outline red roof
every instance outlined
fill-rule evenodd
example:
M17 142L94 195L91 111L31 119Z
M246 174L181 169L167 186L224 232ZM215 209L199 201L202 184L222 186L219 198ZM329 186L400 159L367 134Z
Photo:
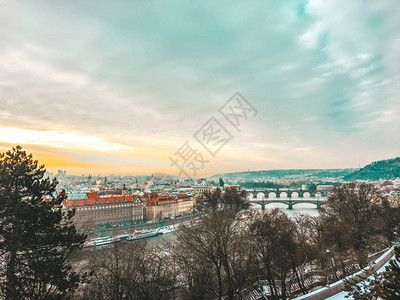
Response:
M163 205L169 203L174 203L176 202L176 198L170 197L172 196L164 195L162 196L157 196L156 198L152 199L149 200L146 205L148 206Z
M79 206L105 204L111 204L129 202L133 202L136 198L137 196L140 200L140 197L136 195L113 195L101 197L97 197L97 193L87 193L88 197L88 199L68 199L64 202L67 206L71 207L72 206Z
M87 193L88 198L98 198L98 196L96 192L91 192Z
M153 199L158 197L158 194L154 192L149 192L151 193L145 192L147 193L144 193L142 197L144 198L148 198Z

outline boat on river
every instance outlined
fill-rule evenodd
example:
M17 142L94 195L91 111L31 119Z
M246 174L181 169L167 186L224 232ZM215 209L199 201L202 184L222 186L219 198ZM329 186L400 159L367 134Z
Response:
M157 229L157 231L161 234L168 234L174 232L176 232L177 228L177 226L175 225L168 225L170 226L165 226Z
M145 238L147 238L159 235L159 232L156 230L149 230L145 229L147 230L142 230L136 231L132 234L129 235L126 240L128 241L137 240Z
M107 236L104 236L100 237L94 238L84 243L84 247L89 247L106 245L121 241L121 238L117 236L118 237Z
M104 244L108 244L112 242L112 237L110 236L104 236L100 237L94 238L84 243L84 247L91 247L100 245Z

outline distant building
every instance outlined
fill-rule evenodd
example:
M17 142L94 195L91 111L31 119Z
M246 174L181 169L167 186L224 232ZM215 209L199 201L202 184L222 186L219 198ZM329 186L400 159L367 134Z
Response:
M148 200L145 207L145 218L148 220L154 220L158 219L169 218L177 215L177 202L175 198L167 195L168 196L158 196L155 198Z
M197 194L212 190L213 188L212 186L200 185L195 185L197 186L192 186L191 189L194 194Z
M154 199L158 197L158 194L154 192L150 192L146 193L143 193L143 195L141 195L141 198L144 206L146 205L148 201Z
M187 195L183 194L177 195L158 195L154 197L150 194L147 202L145 206L145 218L148 220L155 220L160 219L169 218L193 211L194 207L194 200Z
M190 197L187 195L184 194L180 194L175 196L177 201L178 207L178 215L181 215L185 213L191 212L194 210L194 206L195 202L192 197Z
M329 192L333 191L334 187L334 185L318 185L316 188L317 191L324 191Z
M66 171L64 170L65 171L61 170L58 170L57 177L59 178L66 177Z
M96 193L86 193L86 197L82 198L82 194L78 198L80 199L74 199L71 197L64 202L65 208L76 208L76 212L74 218L74 222L81 227L94 227L106 225L126 224L139 223L143 221L144 212L143 203L138 195L116 195L100 196Z

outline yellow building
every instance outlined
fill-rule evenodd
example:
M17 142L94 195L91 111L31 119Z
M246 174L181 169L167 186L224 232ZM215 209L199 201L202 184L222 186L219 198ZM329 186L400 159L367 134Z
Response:
M194 207L194 200L186 195L182 194L180 195L170 195L158 196L147 201L145 208L145 218L148 220L156 220L178 216L193 211Z

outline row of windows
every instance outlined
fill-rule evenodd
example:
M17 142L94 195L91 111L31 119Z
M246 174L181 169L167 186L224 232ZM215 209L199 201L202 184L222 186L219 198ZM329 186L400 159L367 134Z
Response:
M84 210L82 209L80 213L80 215L85 214L85 215L87 214L89 215L101 213L100 214L114 213L129 212L133 211L130 209L124 209L106 210Z
M114 213L112 214L95 214L94 217L103 217L101 218L106 217L121 217L125 216L125 217L129 214L123 213L125 214L117 213L119 214L115 213Z
M143 214L143 211L142 210L137 212L132 213L132 211L124 210L113 211L107 210L98 210L94 211L83 211L78 213L79 218L85 218L93 216L99 216L118 215L138 215Z
M106 206L99 206L83 207L77 208L77 210L90 210L97 209L112 208L121 207L134 206L138 206L140 205L124 204L116 204L118 205ZM75 203L74 206L77 206L77 203Z
M136 202L136 200L134 204L136 204L134 205L141 204L141 202ZM106 204L110 204L110 201L108 200L106 200ZM89 203L87 200L84 205L89 205ZM116 199L114 203L119 203L118 199L117 201ZM100 204L99 200L98 202L97 200L95 204ZM79 203L74 203L74 206L77 206L78 204ZM124 199L124 202L128 202L128 200L126 199Z
M117 198L114 203L119 203L119 201ZM106 203L109 204L110 203L109 200L106 200ZM126 199L124 199L124 202L128 202L128 200ZM100 204L100 202L98 201L96 201L96 204ZM88 201L87 203L86 201L85 205L89 205Z

